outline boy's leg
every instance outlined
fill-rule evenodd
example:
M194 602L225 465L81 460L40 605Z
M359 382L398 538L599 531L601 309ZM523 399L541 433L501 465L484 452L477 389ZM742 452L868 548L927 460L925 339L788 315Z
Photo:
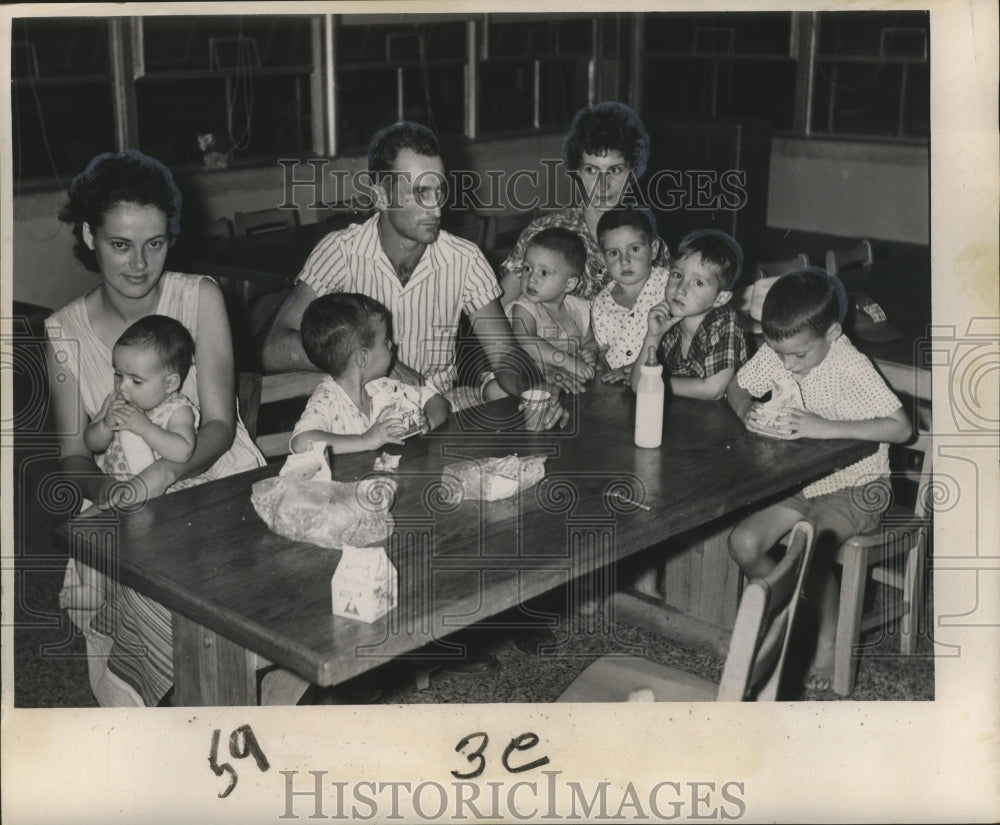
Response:
M803 517L803 513L792 505L790 499L769 506L746 517L736 525L730 534L728 542L730 555L739 566L744 575L750 578L761 577L770 572L776 564L769 554L770 549Z
M833 557L840 546L852 536L873 527L873 515L860 509L852 500L851 490L846 490L816 499L808 514L815 527L813 558L806 588L816 604L818 626L817 645L813 662L806 680L806 688L828 690L832 685L837 625L839 613L840 591L833 567Z

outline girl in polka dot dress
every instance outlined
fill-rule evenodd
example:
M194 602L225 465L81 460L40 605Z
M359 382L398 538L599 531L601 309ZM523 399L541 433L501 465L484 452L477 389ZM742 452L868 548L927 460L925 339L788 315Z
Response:
M885 486L889 477L888 442L901 443L912 435L911 425L901 403L864 355L857 351L842 331L848 298L839 280L820 269L808 268L784 274L769 290L762 309L763 346L737 373L726 392L730 405L751 432L778 438L841 438L879 442L876 452L807 486L795 494L753 513L736 525L729 537L729 552L748 578L763 576L776 565L769 552L800 518L814 522L816 539L807 591L818 614L818 637L815 656L805 683L808 689L828 690L832 685L839 593L832 565L833 554L850 536L876 529L889 498L873 485ZM776 412L758 400L791 378L799 387L802 403L787 406Z
M597 223L597 234L607 270L612 280L593 300L591 308L593 331L607 368L602 381L617 382L629 379L632 365L638 358L647 327L647 317L650 309L662 299L669 275L667 267L653 267L653 244L656 239L651 216L637 209L618 208L606 212Z

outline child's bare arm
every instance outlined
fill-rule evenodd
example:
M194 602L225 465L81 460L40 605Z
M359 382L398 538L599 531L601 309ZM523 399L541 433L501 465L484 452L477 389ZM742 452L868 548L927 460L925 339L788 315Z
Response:
M805 437L820 439L850 439L879 442L902 443L912 436L912 426L903 408L901 407L888 416L867 420L833 421L804 410L788 408L779 413L776 428L787 427L790 431L788 437L793 439Z
M447 419L451 411L450 405L446 399L439 394L436 393L430 397L424 405L423 410L427 423L427 431L433 430L442 425Z
M594 369L582 359L568 352L569 341L552 342L537 336L537 327L534 317L522 310L520 306L515 305L512 312L511 327L518 344L530 355L534 356L544 365L564 370L583 380L588 380L594 376Z
M115 394L111 392L106 398L101 409L94 418L87 426L84 433L84 443L91 452L96 453L105 451L109 446L114 434L107 422L106 415Z
M730 382L735 377L735 368L728 367L706 378L678 377L670 377L671 389L674 395L704 400L718 400L725 396Z
M335 454L353 453L376 449L388 443L403 444L402 436L404 427L401 417L389 417L391 409L385 408L374 423L364 434L336 434L318 430L308 430L300 432L293 436L290 443L292 452L299 453L307 450L310 442L327 444Z
M129 404L121 427L139 435L153 451L167 460L182 463L187 461L194 452L197 437L195 427L194 411L188 406L180 407L172 413L165 427L160 427L152 423L143 411Z
M749 392L740 386L734 373L730 381L726 390L726 398L731 408L740 420L746 423L747 415L752 408L759 403L753 398Z

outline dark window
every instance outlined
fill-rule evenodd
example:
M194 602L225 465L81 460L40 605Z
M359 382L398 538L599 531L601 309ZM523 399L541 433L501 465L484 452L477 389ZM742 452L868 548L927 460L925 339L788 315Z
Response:
M867 12L863 13L819 13L818 49L813 94L812 124L814 133L899 138L925 138L929 136L929 18L926 12L887 13Z

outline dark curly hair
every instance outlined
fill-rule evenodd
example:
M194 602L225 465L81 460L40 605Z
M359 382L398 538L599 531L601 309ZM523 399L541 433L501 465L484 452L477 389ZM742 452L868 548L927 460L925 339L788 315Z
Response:
M159 161L136 150L124 150L117 153L104 153L93 158L84 171L75 177L70 185L68 201L62 207L58 216L60 221L72 225L75 238L74 253L88 270L98 272L96 255L83 241L82 226L86 222L93 233L103 225L105 215L117 205L125 203L143 206L156 206L167 217L169 244L173 246L180 234L181 194L169 169Z
M605 101L580 110L574 116L563 144L562 159L567 171L579 170L583 153L599 155L614 151L622 154L636 178L641 178L645 172L650 150L650 140L649 135L638 113L628 105L615 101Z

